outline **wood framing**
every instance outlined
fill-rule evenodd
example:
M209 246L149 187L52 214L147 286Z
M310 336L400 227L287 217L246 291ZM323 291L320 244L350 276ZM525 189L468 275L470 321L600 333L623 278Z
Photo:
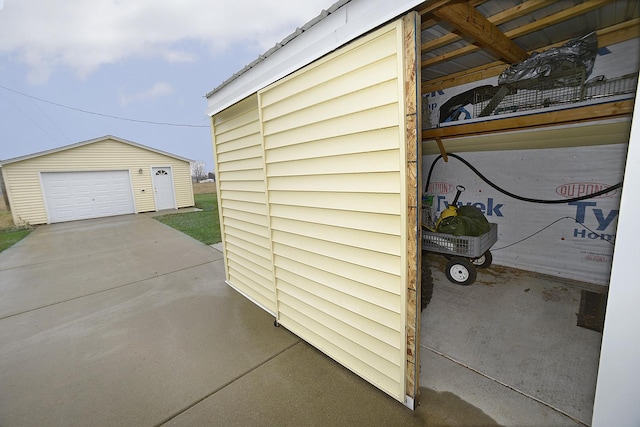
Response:
M598 8L613 0L591 0L581 4L546 17L510 31L504 33L503 35L510 40L515 38L520 37L546 27L575 17L581 15ZM442 62L451 60L467 54L481 50L483 46L469 45L462 48L422 61L421 66L426 67ZM520 62L521 60L510 61L513 62Z
M421 211L421 142L421 105L419 93L420 69L418 65L418 28L420 28L420 14L413 13L403 17L404 53L404 98L406 146L407 230L407 281L406 338L407 342L406 361L406 386L407 406L413 407L419 394L420 348L421 253L421 229L420 225Z
M491 63L469 69L458 73L454 73L443 77L427 81L422 83L422 92L426 93L441 90L492 77L498 76L508 66L501 61L496 61ZM598 40L598 46L602 47L640 37L640 19L635 19L606 28L596 32ZM554 47L561 46L569 40L563 40L563 41L537 49L537 51L544 51Z
M498 26L504 23L518 18L555 2L557 0L531 0L487 18L489 22L496 26ZM425 43L421 47L421 53L424 53L463 39L463 37L456 33L450 33L446 35Z
M433 14L439 18L445 20L453 25L463 34L470 37L474 40L481 46L490 50L493 54L509 63L516 63L522 61L528 57L527 53L507 36L503 33L492 23L475 9L471 4L452 3L433 11Z
M564 110L500 119L495 119L477 123L473 123L427 130L423 130L423 141L434 140L438 138L455 137L493 132L513 130L523 128L557 125L563 123L572 123L632 115L634 104L634 100L627 100L614 102Z

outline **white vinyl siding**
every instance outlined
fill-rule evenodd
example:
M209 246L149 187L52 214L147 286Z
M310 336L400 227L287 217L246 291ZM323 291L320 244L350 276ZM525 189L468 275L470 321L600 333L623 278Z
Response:
M276 312L275 294L268 214L267 209L263 151L256 94L217 115L213 119L214 152L218 177L218 191L221 232L225 254L227 282L232 286L272 314Z
M136 212L156 211L151 173L151 166L172 166L177 208L193 206L194 202L189 162L172 157L113 139L106 138L92 143L33 157L2 165L7 190L10 200L15 224L42 224L48 222L40 177L40 173L53 172L76 172L126 170L130 173Z
M399 400L404 400L406 272L406 207L403 105L399 97L403 92L401 26L395 24L382 29L275 84L258 93L263 130L268 202L273 247L279 323Z

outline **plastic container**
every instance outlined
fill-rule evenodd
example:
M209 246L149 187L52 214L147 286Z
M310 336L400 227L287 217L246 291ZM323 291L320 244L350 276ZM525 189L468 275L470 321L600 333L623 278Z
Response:
M477 258L484 254L497 240L497 224L491 222L489 231L479 236L455 236L451 234L423 231L422 236L422 249L433 252L469 258Z

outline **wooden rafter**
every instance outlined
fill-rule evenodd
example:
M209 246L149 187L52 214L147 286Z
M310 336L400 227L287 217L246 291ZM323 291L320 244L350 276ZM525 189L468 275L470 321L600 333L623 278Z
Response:
M557 0L530 0L525 3L520 4L514 7L491 16L487 18L494 25L498 26L510 21L516 19L555 2ZM450 33L446 35L425 43L421 47L421 54L460 40L463 38L458 34L454 33Z
M435 16L450 23L461 33L475 40L477 44L489 50L499 58L503 59L508 63L515 63L520 62L528 57L527 53L502 32L474 7L468 3L449 3L432 11Z
M439 78L424 82L422 85L422 92L426 93L444 89L492 77L498 76L507 66L501 61L496 61L491 63ZM607 46L640 37L640 17L632 20L611 26L597 31L598 45L600 47ZM569 40L565 40L536 50L543 51L560 46Z
M514 39L563 21L567 20L586 13L590 11L601 7L614 0L587 0L586 2L533 22L505 33L503 34L509 39ZM482 47L474 45L469 45L451 52L422 61L421 65L423 68L480 50Z
M444 6L449 3L465 1L475 7L482 4L487 2L489 0L431 0L425 2L419 7L415 10L421 15L422 25L427 17L425 16L431 12L436 9Z
M421 23L421 31L422 31L437 24L439 22L427 12L433 10L432 5L436 4L432 1L433 2L427 2L424 4L417 10L421 15L422 22ZM470 4L474 7L484 3L489 0L468 0ZM441 4L445 4L452 0L447 1Z
M445 6L457 0L431 0L426 2L417 9L417 11L420 15L424 15L432 12L437 9Z

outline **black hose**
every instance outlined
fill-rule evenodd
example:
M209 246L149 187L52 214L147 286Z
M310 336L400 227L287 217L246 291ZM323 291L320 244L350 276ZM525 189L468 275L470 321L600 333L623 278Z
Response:
M560 199L552 200L534 199L517 195L503 189L492 182L478 171L476 168L463 158L455 154L447 153L447 156L459 160L469 168L486 183L499 192L515 199L527 202L545 204L552 204L571 203L599 196L605 194L622 186L622 181L616 184L607 188L594 193L569 199ZM437 161L441 159L444 156L440 155L434 159L429 171L425 188L425 192L427 192L433 170Z

